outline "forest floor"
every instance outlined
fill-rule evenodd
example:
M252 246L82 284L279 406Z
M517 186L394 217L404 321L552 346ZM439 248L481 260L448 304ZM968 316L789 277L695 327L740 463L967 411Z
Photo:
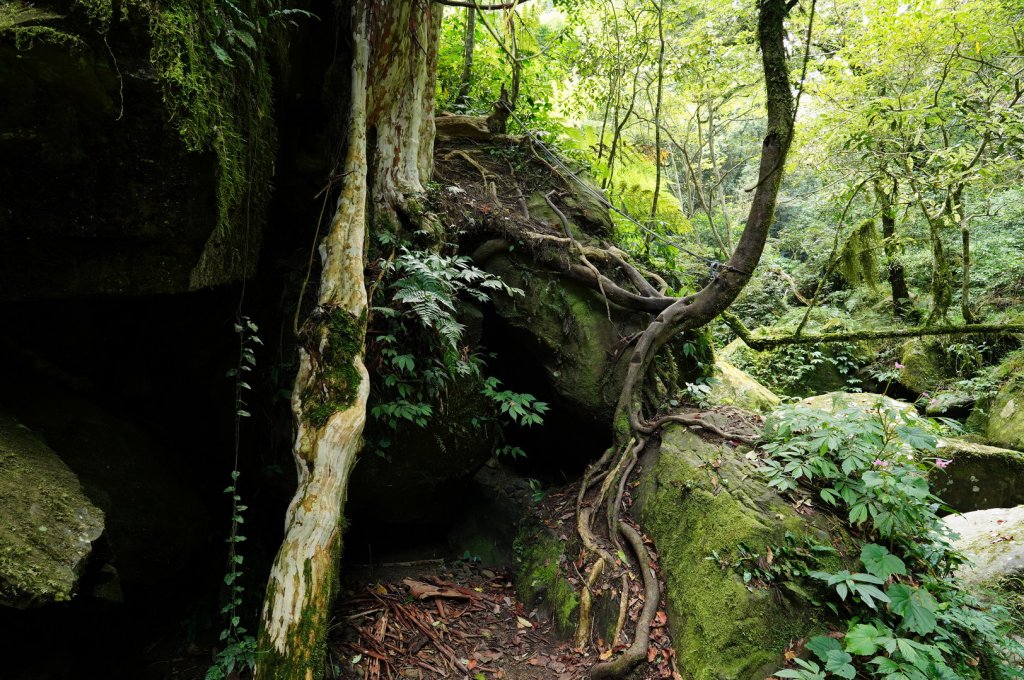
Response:
M517 599L511 573L507 569L487 568L469 561L442 562L437 560L383 565L374 579L361 581L341 596L336 609L329 647L336 677L348 680L462 678L477 680L575 680L587 677L588 669L600 660L606 660L625 645L611 648L602 639L590 650L575 649L572 642L560 636L542 608L529 608ZM578 489L577 483L551 493L533 509L535 517L557 535L569 537L573 532L574 503ZM662 601L652 634L647 663L631 677L641 680L678 677L671 662L672 648ZM632 583L628 596L630 621L624 632L628 633L642 606L641 583Z

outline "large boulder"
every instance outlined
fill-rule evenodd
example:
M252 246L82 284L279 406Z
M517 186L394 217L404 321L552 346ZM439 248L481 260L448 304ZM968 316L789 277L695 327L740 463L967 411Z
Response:
M959 569L957 576L970 586L996 586L1005 578L1024 577L1024 505L1008 508L995 508L948 516L944 521L948 529L959 536L953 545L968 557L971 563Z
M77 477L40 438L5 412L0 411L0 604L21 608L68 600L75 595L79 578L97 540L104 532L104 515L83 492Z
M757 351L748 347L741 339L737 338L722 349L718 356L745 371L777 393L801 397L843 389L851 383L852 373L851 357L833 352L835 348L830 345L815 347L800 345L783 346L769 350Z
M253 55L254 71L222 65L217 59L197 57L216 41L221 10L192 3L167 8L139 3L41 1L30 5L67 15L53 26L68 38L61 42L0 32L0 91L13 94L0 109L0 181L4 196L0 219L0 299L15 300L108 294L167 294L237 280L255 269L269 177L274 163L269 74L263 55Z
M826 631L826 612L809 604L796 583L787 581L768 587L743 582L744 559L754 560L753 552L763 556L771 546L804 545L805 539L817 544L843 544L842 532L835 521L822 514L802 514L770 489L757 472L756 458L724 445L712 444L683 427L671 426L663 431L660 444L652 444L643 456L634 515L658 547L665 580L668 611L680 669L684 677L705 680L732 679L761 680L784 665L783 654L792 641ZM832 556L818 568L836 569L840 558Z
M952 377L951 372L947 370L943 347L933 339L923 338L913 338L906 341L902 347L899 374L899 383L918 394L933 390Z
M186 482L178 459L135 423L113 414L89 400L55 387L42 387L28 386L14 409L21 420L45 435L46 442L78 477L88 498L103 511L112 558L121 582L127 585L154 584L178 575L205 538L208 519L205 507L196 491Z
M714 365L711 391L707 400L712 405L725 405L734 406L759 413L768 413L781 403L781 398L743 371L724 360L718 358Z
M1024 370L1019 369L1009 373L1005 382L987 407L988 418L985 436L991 443L1016 449L1024 450Z
M563 406L582 418L607 425L613 416L629 356L620 342L645 327L648 315L631 312L604 300L600 293L556 274L535 270L512 256L498 255L487 262L487 270L503 279L506 284L524 290L525 296L495 296L494 306L500 319L523 342L517 342L517 350L531 355L523 361L537 362L542 366L548 382Z

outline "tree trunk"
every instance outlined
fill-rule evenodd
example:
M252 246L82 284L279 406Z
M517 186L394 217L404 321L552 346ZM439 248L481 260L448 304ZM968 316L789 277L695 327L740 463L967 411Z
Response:
M963 186L961 185L953 192L954 210L958 220L961 233L962 251L962 272L961 309L965 324L974 324L974 318L970 306L970 241L969 222L963 197Z
M903 248L897 243L895 230L897 209L898 184L894 179L891 193L887 192L880 182L875 183L876 196L880 202L883 240L885 254L887 259L888 279L890 283L895 315L900 318L905 318L911 308L910 294L906 281L902 258Z
M476 12L475 8L466 8L466 22L464 38L463 68L460 80L460 85L455 105L463 111L467 109L469 104L469 95L472 79L472 69L475 40L475 34Z
M664 5L662 1L656 3L658 15L658 27L659 49L657 79L657 92L654 113L655 141L655 155L656 177L650 215L652 220L656 219L661 182L662 169L661 148L661 113L663 93L663 88L665 53L665 42L663 25Z
M406 197L422 191L422 181L429 176L432 162L434 73L441 6L406 0L385 3L357 0L352 4L351 39L352 60L342 185L331 229L320 245L322 268L318 306L300 332L300 364L291 399L297 432L293 449L299 484L287 513L284 539L272 567L261 616L255 677L259 680L317 680L323 676L327 626L338 577L348 479L360 448L370 381L362 359L367 315L367 298L363 275L366 238L376 221L398 221L406 212Z

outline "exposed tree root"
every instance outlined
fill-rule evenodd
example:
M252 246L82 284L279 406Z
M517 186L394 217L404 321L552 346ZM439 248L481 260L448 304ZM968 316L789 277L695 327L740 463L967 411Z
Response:
M623 677L646 658L650 637L651 624L656 614L660 596L659 583L653 567L650 555L639 532L621 519L618 524L618 531L626 540L639 563L644 586L644 605L636 625L633 643L618 657L608 662L598 664L591 668L590 675L591 679Z

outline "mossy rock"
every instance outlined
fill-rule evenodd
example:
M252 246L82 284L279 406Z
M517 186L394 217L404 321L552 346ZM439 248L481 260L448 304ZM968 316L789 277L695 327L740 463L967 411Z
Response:
M797 406L832 412L839 409L855 406L867 410L875 410L880 404L883 409L893 409L912 419L917 417L917 411L913 404L897 400L880 394L868 393L831 392L806 398L797 403Z
M720 357L761 381L774 392L790 396L803 397L843 389L849 384L851 375L844 375L837 366L828 345L817 348L799 345L786 346L769 350L759 351L752 350L738 337L721 350ZM794 360L789 356L799 352L796 365L800 367L799 380L794 379L791 370L783 366L794 366Z
M22 608L69 600L75 595L78 579L92 551L93 544L104 532L104 514L84 493L76 476L45 443L11 416L0 410L0 604Z
M487 270L503 279L506 284L524 290L525 296L495 296L494 307L504 324L526 337L520 348L529 355L521 360L540 363L560 403L556 406L564 406L575 414L593 422L607 425L612 419L628 361L628 352L616 352L621 340L646 327L648 315L631 312L611 303L607 305L600 293L556 274L531 269L514 257L500 255L488 261Z
M1017 372L1008 379L999 390L988 406L988 418L985 433L987 439L992 443L1016 449L1024 450L1024 372Z
M781 403L781 398L746 373L724 360L718 358L714 365L711 391L708 397L708 402L713 405L729 405L760 413L768 413Z
M977 399L972 395L967 393L954 391L941 391L927 398L924 404L925 415L932 417L965 418L969 416Z
M551 618L558 635L564 638L571 636L578 622L579 600L575 589L565 576L562 567L566 561L570 546L567 534L564 539L536 520L527 520L522 525L514 544L514 579L517 597L529 609L536 607Z
M830 620L825 610L813 606L800 592L800 585L791 583L769 589L747 588L738 570L720 566L737 560L742 546L759 551L793 540L829 545L849 545L837 523L823 514L802 515L769 488L756 471L756 463L737 450L707 442L683 427L671 426L663 431L661 443L650 446L641 461L642 470L633 513L658 547L667 590L668 612L680 668L684 677L705 680L734 679L761 680L784 665L783 654L792 640L824 632ZM832 557L821 569L838 568L839 557Z
M951 372L947 370L943 347L933 339L923 338L913 338L906 341L902 346L900 363L904 367L899 370L899 383L917 394L932 391L954 376Z
M31 46L19 45L10 36L0 36L0 91L11 94L0 109L0 183L4 188L4 210L0 212L0 299L17 300L105 294L134 295L175 293L239 280L255 271L274 161L276 140L265 44L269 31L258 37L259 49L250 53L254 66L222 64L210 46L217 44L223 8L210 0L164 3L44 0L34 5L64 15L54 26L75 37L74 45L35 41Z
M11 410L45 438L46 442L78 477L86 494L105 514L106 534L120 581L125 584L155 584L178 576L206 537L208 518L204 504L194 488L188 482L188 471L182 467L181 461L133 422L120 417L73 393L48 385L38 385L18 393L19 401Z

